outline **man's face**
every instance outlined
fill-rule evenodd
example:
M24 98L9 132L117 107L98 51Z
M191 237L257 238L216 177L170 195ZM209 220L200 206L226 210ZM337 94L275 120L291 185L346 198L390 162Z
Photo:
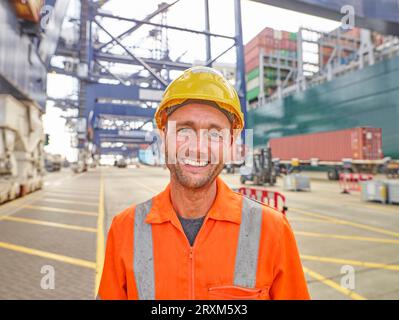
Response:
M168 118L168 124L164 131L165 151L166 164L171 173L172 178L176 179L178 183L187 188L194 189L202 188L211 184L223 169L225 160L233 141L231 135L231 124L226 115L216 108L207 105L195 103L191 103L177 109Z

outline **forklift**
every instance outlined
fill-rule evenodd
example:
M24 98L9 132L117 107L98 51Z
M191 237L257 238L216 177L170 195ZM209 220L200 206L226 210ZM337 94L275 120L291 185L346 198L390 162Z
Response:
M240 179L241 184L245 184L246 181L252 181L254 185L259 185L268 184L272 187L276 182L277 172L272 160L271 148L269 147L266 149L261 149L257 152L254 153L253 158L253 163L252 168L249 169L248 172L242 172Z

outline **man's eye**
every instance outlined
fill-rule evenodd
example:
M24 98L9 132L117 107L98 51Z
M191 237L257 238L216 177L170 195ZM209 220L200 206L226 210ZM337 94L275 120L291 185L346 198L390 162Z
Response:
M182 129L178 129L177 132L182 134L187 133L192 133L193 131L192 129L188 128L180 128Z
M209 132L209 137L212 139L219 139L221 138L221 134L218 132Z
M177 130L177 137L181 139L186 139L195 136L195 131L193 129L189 128L182 128Z

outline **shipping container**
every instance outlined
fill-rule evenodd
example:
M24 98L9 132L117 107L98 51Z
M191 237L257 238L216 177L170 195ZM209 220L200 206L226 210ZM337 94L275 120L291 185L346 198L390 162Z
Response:
M323 132L308 134L282 137L270 139L270 145L272 152L274 158L278 158L282 160L290 160L295 158L301 160L317 159L320 161L342 161L343 159L364 160L378 160L383 158L382 145L382 130L379 128L352 128L343 130Z
M244 48L244 51L245 55L249 52L258 47L263 47L267 46L270 41L268 38L261 36L258 35L247 43Z
M259 77L255 77L257 78L253 78L252 80L248 81L247 86L247 90L249 91L255 88L259 87Z
M252 70L248 72L247 71L246 78L247 82L250 81L255 78L259 76L260 72L259 68L256 68Z
M251 90L248 90L247 93L247 101L251 101L258 98L260 92L260 88L258 87Z
M276 88L277 78L279 77L280 81L284 82L290 70L297 67L296 58L297 60L297 50L296 33L292 33L285 31L276 30L269 28L265 28L254 38L245 45L245 69L247 77L247 90L252 91L248 96L248 101L258 98L258 93L255 89L264 92L266 97L269 97L275 93ZM263 88L258 88L260 83L259 79L253 80L261 74L260 70L254 71L255 69L259 69L260 63L261 52L263 52L264 61L262 73L264 78L263 84ZM290 80L286 84L291 85Z
M251 70L252 70L258 67L259 65L259 58L256 58L252 59L253 60L247 62L246 64L245 62L245 71L248 72Z

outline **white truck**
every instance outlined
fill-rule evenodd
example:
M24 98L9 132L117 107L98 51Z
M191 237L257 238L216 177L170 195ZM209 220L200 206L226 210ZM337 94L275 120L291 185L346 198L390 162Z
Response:
M44 153L43 149L44 141L44 135L41 117L42 113L41 109L33 103L17 100L13 96L5 94L0 94L0 203L3 203L39 189L41 189L43 183L44 163Z

